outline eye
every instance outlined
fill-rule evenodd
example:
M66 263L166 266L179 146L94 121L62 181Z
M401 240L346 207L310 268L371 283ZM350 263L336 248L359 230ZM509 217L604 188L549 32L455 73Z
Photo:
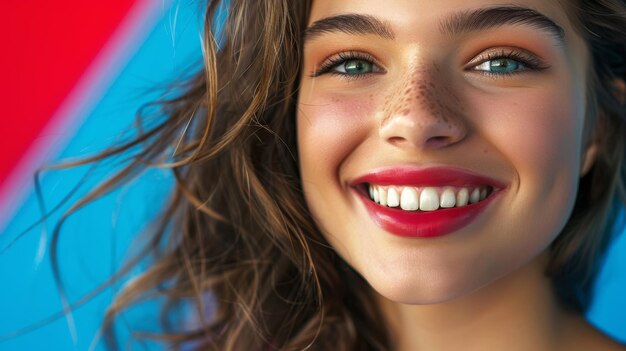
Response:
M469 70L478 71L486 75L503 77L518 74L541 71L550 67L535 55L522 49L513 49L511 50L502 50L495 52L490 52L478 57L473 61L479 64L470 63Z
M312 77L320 76L327 73L336 75L347 78L359 78L374 73L380 73L384 70L376 63L376 59L366 53L350 51L339 53L328 58L320 64L319 68L312 74Z
M364 60L358 59L350 59L352 60L347 60L333 68L337 72L352 75L356 75L361 74L370 73L374 72L375 66L373 63Z
M498 74L499 73L509 74L520 70L526 68L522 63L516 60L508 58L502 58L486 61L474 67L475 70L485 71Z

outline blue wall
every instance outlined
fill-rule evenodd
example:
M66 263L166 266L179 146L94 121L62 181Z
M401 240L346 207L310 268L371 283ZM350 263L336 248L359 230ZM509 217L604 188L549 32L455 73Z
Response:
M68 206L64 205L47 220L46 224L27 230L42 214L34 191L0 236L0 250L4 249L16 236L23 235L10 249L0 256L0 274L4 282L0 292L0 350L88 350L97 332L105 309L120 284L114 286L73 311L72 316L76 331L74 336L67 318L62 316L25 335L12 337L15 332L53 315L64 307L52 277L49 250L52 229ZM173 4L162 3L162 16L114 82L100 99L75 135L71 139L64 151L57 157L57 161L93 154L115 142L133 122L137 110L145 103L157 99L163 90L154 87L162 87L198 68L201 61L201 13L193 1L180 1ZM63 227L59 242L59 265L70 301L77 301L104 282L127 255L127 248L146 223L156 216L173 181L167 172L152 170L143 175L135 182L97 201L70 217ZM75 201L91 187L111 173L112 165L102 164L96 168L84 167L69 170L51 171L42 174L42 193L47 210L53 209L81 181L81 177L89 172L87 181L71 198ZM140 325L150 327L156 320L157 308L138 308L130 314ZM100 343L95 349L104 349Z

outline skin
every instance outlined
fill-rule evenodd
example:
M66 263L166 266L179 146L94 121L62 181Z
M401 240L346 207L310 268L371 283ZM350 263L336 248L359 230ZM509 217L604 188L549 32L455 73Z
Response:
M596 147L583 142L588 51L558 2L534 0L516 1L515 5L536 9L565 29L565 41L561 43L541 29L528 25L511 25L447 36L440 32L439 21L458 11L503 4L499 1L477 0L402 1L348 0L341 1L315 0L308 24L327 17L352 13L374 16L387 24L396 36L392 39L373 34L322 33L305 42L297 118L300 164L305 199L321 231L342 258L367 280L378 297L397 350L584 350L623 349L590 327L580 316L569 314L558 302L544 273L548 247L559 234L572 212L579 179L593 164ZM402 165L459 167L503 181L507 188L476 220L453 234L427 239L398 237L385 231L374 223L349 183L376 168ZM490 76L476 69L489 53L521 48L549 68L538 71L525 71L509 76ZM378 71L356 77L329 73L314 75L329 57L348 50L370 55Z

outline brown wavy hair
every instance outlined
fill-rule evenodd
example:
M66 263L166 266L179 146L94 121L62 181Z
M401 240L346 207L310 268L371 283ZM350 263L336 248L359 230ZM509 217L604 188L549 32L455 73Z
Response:
M267 0L232 0L228 2L208 1L205 15L204 68L184 85L182 94L158 103L164 118L141 131L137 138L82 163L113 157L127 157L130 151L132 163L99 187L74 207L78 208L125 182L146 167L168 167L176 180L169 204L145 241L144 249L119 275L144 258L152 263L142 275L128 283L108 309L104 324L110 348L116 348L113 323L124 310L147 297L163 297L163 334L146 336L167 342L174 350L183 347L207 350L389 350L392 344L369 285L335 253L316 227L303 197L298 168L295 114L303 47L302 35L308 20L311 1ZM552 257L547 271L564 302L583 313L592 297L592 284L611 234L617 213L626 201L626 113L623 83L626 79L626 2L619 0L563 1L572 21L586 40L590 53L587 125L588 139L600 145L594 167L582 178L573 214L562 233L551 247ZM191 328L176 328L172 320L184 302L190 302L196 312L186 318L196 321ZM217 12L228 6L225 24L217 23Z

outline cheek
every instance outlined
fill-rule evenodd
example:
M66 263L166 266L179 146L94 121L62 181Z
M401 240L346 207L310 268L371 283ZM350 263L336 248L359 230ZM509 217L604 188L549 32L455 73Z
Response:
M578 184L578 175L584 107L571 91L562 91L555 87L549 89L541 90L536 89L509 95L496 102L479 106L480 111L478 115L493 121L492 123L481 122L486 139L490 140L501 156L515 172L517 180L511 190L514 197L509 208L515 216L516 222L526 240L517 244L522 246L520 252L527 252L547 244L559 234L569 217L575 201Z
M482 126L485 137L491 140L503 155L519 173L521 183L525 181L524 176L533 178L532 174L541 175L545 174L577 176L583 122L584 106L574 98L574 93L552 88L541 90L534 89L523 92L499 96L476 96L471 99L482 102L475 105L479 110L476 115L487 120L477 122Z
M297 114L298 151L303 192L310 212L319 228L332 246L345 253L348 245L349 236L343 234L349 233L353 222L354 214L350 207L351 201L346 184L342 184L340 176L349 166L352 161L358 160L360 154L368 155L364 147L364 142L374 130L376 107L375 94L342 94L333 89L319 88L313 92L309 85L303 84L300 91Z
M370 131L370 124L373 120L373 104L369 95L356 97L352 96L342 96L338 94L312 94L303 89L299 98L297 120L298 146L302 179L305 187L312 186L320 187L329 183L338 184L338 172L345 160L358 146Z

